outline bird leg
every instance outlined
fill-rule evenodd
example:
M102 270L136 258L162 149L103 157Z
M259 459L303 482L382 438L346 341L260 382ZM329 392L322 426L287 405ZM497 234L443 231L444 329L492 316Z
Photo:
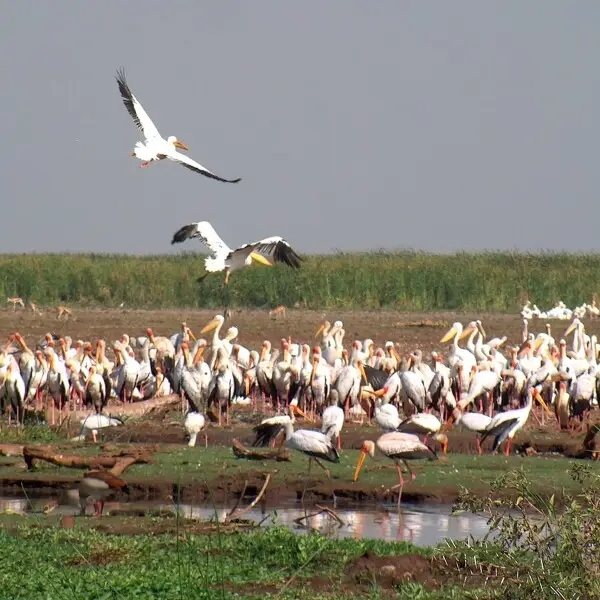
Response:
M227 286L229 282L231 272L228 270L227 272L226 270L226 275L225 279L224 286Z
M140 164L140 168L144 168L149 166L150 165L152 161L145 161Z
M481 444L480 440L479 435L476 435L476 439L477 449L478 454L481 455L483 451L482 452Z
M102 515L103 508L104 504L104 502L101 498L94 503L94 506L96 510L96 511L94 515L95 518L100 518Z
M341 433L338 433L337 438L337 449L340 450L341 450L342 446L341 445Z
M206 449L208 445L207 432L207 428L205 427L204 431L205 447Z
M505 451L505 456L509 456L510 454L510 448L511 446L512 438L509 438L506 444Z
M308 482L310 475L312 461L312 457L309 457L308 469L304 487L301 498L301 504L304 504L304 498L308 484Z
M330 483L332 482L330 471L316 458L314 458L314 460L324 471ZM336 501L336 497L335 492L332 488L332 493L334 503Z

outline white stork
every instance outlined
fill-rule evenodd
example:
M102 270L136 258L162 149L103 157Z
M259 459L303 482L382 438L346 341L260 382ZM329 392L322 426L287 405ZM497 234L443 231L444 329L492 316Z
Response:
M268 237L258 241L245 244L235 249L231 249L220 237L210 223L205 221L184 225L173 235L172 244L184 242L188 239L197 238L214 254L204 260L206 273L200 280L204 279L209 273L226 271L225 285L228 284L231 272L251 265L253 260L271 267L272 261L286 264L293 268L300 269L301 258L293 249L288 242L281 237L277 236Z
M238 183L241 179L228 180L218 176L187 156L179 152L177 148L188 151L188 147L174 136L170 136L165 140L160 134L158 130L128 86L123 70L118 70L116 78L121 96L125 106L137 127L144 134L145 142L138 141L131 155L143 161L140 167L146 167L154 161L159 161L167 158L191 170L221 182Z

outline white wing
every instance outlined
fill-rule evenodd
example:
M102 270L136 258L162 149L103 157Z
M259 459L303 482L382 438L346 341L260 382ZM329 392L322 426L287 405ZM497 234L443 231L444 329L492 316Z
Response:
M172 244L176 243L180 243L188 239L197 238L209 248L214 255L219 256L227 255L232 251L220 237L209 222L205 221L194 223L182 227L173 235Z
M182 165L183 166L191 170L204 175L208 177L222 182L233 183L237 183L242 180L239 178L231 180L223 178L215 174L187 156L173 149L167 154L167 158Z
M161 137L155 125L131 91L126 81L123 69L117 71L116 77L121 95L126 108L133 119L135 124L147 140L158 137Z
M279 236L273 236L251 243L242 245L233 251L232 256L247 256L254 252L260 254L266 258L270 258L272 261L286 264L291 267L296 268L300 268L302 259L294 250L289 243Z

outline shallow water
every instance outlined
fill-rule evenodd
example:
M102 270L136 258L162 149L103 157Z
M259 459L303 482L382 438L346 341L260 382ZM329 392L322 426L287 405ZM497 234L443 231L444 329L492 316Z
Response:
M314 506L304 509L298 505L292 505L263 509L258 506L239 516L267 526L276 524L286 526L299 533L303 533L312 529L342 538L372 538L390 541L409 541L420 546L435 546L446 539L462 540L470 536L476 539L483 537L488 531L486 518L475 514L465 513L455 516L451 515L451 506L433 504L403 505L399 512L395 504L335 508L328 502L328 508L333 508L340 519L341 525L330 515ZM119 513L138 515L142 512L178 512L185 518L204 520L217 518L222 521L233 506L213 508L209 505L172 504L161 501L134 501L130 502L106 502L103 514L110 515L112 510ZM44 509L50 506L52 515L79 515L78 490L69 490L58 499L51 497L24 498L0 497L0 512L43 515ZM92 507L88 505L88 515L93 511ZM295 520L309 515L299 523Z

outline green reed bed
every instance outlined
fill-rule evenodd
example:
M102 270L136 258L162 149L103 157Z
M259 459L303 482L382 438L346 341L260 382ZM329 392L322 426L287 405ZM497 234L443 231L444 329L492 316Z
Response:
M258 265L235 273L228 289L223 289L223 275L210 276L200 284L196 281L203 273L203 255L191 253L171 256L85 255L45 254L0 256L0 294L19 297L43 305L64 302L72 305L113 307L123 303L140 308L212 308L224 306L273 307L281 304L306 308L364 310L388 309L412 311L455 310L516 311L526 294L543 309L561 299L570 306L590 301L600 282L600 254L536 254L496 253L437 255L415 252L308 255L300 272L279 265L271 268Z

